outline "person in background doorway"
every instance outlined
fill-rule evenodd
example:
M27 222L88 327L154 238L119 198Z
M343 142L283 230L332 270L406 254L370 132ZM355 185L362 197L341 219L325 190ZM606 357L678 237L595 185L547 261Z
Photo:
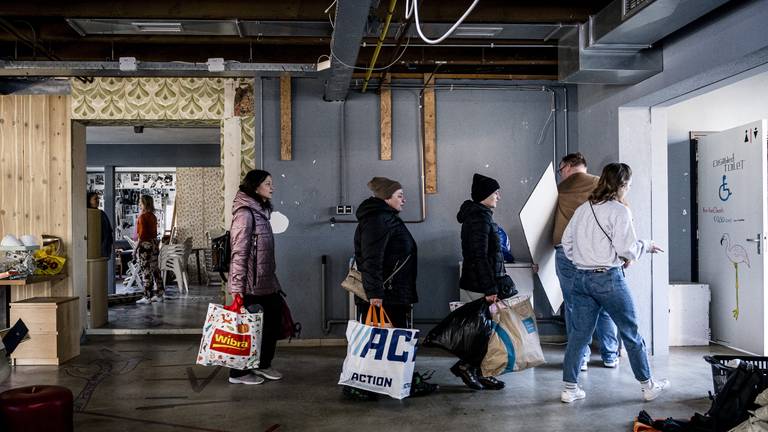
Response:
M164 284L158 264L159 248L159 242L157 236L157 219L155 215L154 201L152 197L148 195L142 195L140 198L140 214L137 221L137 233L138 239L135 251L144 288L144 296L135 302L138 304L148 304L154 302L164 302ZM154 285L156 288L154 295L152 294Z
M571 297L572 305L572 331L569 337L563 367L564 388L561 393L561 402L568 403L585 398L585 393L577 384L580 365L583 360L584 349L591 340L601 310L605 310L617 326L627 351L631 367L635 377L641 384L642 397L646 401L655 400L669 384L668 379L656 380L652 378L644 341L638 330L637 316L632 296L624 276L624 268L647 253L658 253L664 251L652 241L638 240L633 224L632 213L626 205L625 197L631 186L632 171L628 165L621 163L611 163L604 168L598 184L585 203L578 207L565 230L562 239L562 244L565 255L576 267Z
M233 297L233 303L225 308L240 313L243 308L253 311L261 307L264 321L259 365L259 369L247 370L229 369L229 382L233 384L261 384L266 380L280 380L283 374L271 367L281 329L282 311L281 286L276 275L276 267L274 247L274 238L270 220L273 209L272 198L274 191L273 181L270 173L262 170L251 170L245 176L234 199L232 211L233 217L230 231L231 239L231 256L228 288Z
M476 173L473 177L471 189L471 200L466 200L461 206L456 218L461 225L461 240L463 263L460 286L463 289L484 294L487 302L493 303L500 299L508 298L516 294L514 284L505 271L503 254L497 226L493 219L493 212L500 199L500 186L496 180ZM480 374L480 364L470 364L460 359L450 370L470 388L478 390L485 389L500 390L506 385L495 377L485 377Z
M571 314L573 314L571 296L576 270L575 266L565 255L561 242L563 233L576 209L586 201L597 185L599 178L587 172L587 163L582 153L571 153L562 158L558 171L561 180L558 186L558 199L553 234L553 242L556 252L556 272L559 279L564 301L564 311L566 326L566 334L569 339L572 332ZM619 362L618 356L619 346L615 325L606 312L602 309L598 314L595 336L599 342L601 355L604 367L615 368ZM591 352L587 345L580 367L581 371L586 371Z
M105 212L101 210L99 210L101 215L101 256L104 257L111 258L113 253L114 231L109 219ZM99 209L99 203L100 199L98 192L89 192L87 195L87 207L93 209Z
M416 243L407 227L399 215L406 201L402 187L399 182L383 177L373 177L368 183L369 189L373 192L373 196L366 199L359 205L356 214L358 224L354 237L355 260L362 277L363 286L369 301L355 297L359 321L363 322L370 307L383 307L395 328L410 328L412 323L412 305L418 302L418 297L416 285L418 260ZM437 385L425 382L420 374L414 373L411 390L411 396L428 394L437 390ZM369 392L346 386L342 389L346 396L355 399L371 399L376 397Z

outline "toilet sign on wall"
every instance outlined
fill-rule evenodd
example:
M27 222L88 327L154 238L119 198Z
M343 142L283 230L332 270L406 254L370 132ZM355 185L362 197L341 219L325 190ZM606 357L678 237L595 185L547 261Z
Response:
M699 272L700 282L709 284L711 291L710 319L713 341L758 355L768 355L766 327L765 263L766 197L766 158L768 154L766 136L766 120L760 120L743 126L701 137L697 145L698 169L697 195L699 242Z

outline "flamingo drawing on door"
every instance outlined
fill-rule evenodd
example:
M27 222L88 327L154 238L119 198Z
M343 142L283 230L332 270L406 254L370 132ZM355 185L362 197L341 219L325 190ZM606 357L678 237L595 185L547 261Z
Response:
M729 234L724 233L719 243L724 246L727 257L734 267L735 271L736 306L732 312L734 320L738 320L739 314L739 263L745 263L749 269L750 265L749 258L744 247L738 244L731 245Z

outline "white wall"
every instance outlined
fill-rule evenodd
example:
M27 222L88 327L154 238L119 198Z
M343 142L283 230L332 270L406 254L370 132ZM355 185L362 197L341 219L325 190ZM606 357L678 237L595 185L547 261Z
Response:
M768 118L768 71L759 74L674 105L668 107L668 140L670 144L688 141L688 131L721 131L763 118Z

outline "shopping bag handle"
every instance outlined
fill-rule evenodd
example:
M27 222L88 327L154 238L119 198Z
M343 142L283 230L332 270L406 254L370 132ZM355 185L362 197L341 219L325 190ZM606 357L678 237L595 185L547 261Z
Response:
M383 327L386 325L392 325L391 321L382 306L379 307L371 305L368 309L368 311L365 323L367 325L377 327ZM373 308L380 308L380 315L377 315Z

